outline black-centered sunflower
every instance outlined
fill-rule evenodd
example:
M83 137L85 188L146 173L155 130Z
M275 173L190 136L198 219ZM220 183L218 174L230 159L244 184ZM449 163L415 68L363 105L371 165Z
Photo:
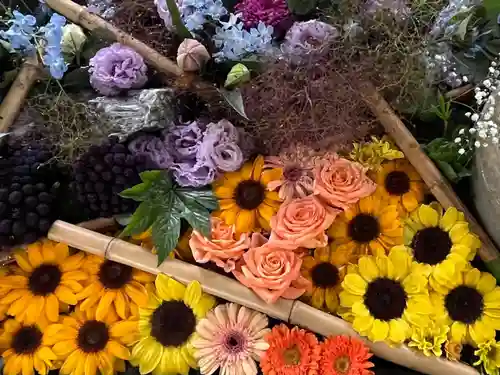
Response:
M413 272L411 258L408 253L399 249L392 249L388 256L365 256L360 258L357 266L350 266L342 284L344 290L340 293L341 315L344 319L352 321L353 328L360 334L366 336L372 341L386 341L397 344L402 343L410 337L413 326L423 327L429 323L429 316L433 312L428 295L427 278L423 275Z
M80 269L84 259L84 254L80 252L73 255L69 255L69 247L65 244L46 240L29 245L26 252L19 251L15 253L15 259L19 268L14 270L16 274L0 277L0 290L9 290L0 300L0 305L9 305L7 313L20 321L33 324L37 323L43 327L50 322L56 322L59 317L59 312L64 304L75 305L78 301L75 295L83 289L82 282L88 278L88 274Z
M138 338L137 320L120 320L112 309L102 320L95 317L96 308L91 308L84 312L78 306L70 316L65 316L56 324L48 326L45 332L47 345L50 345L52 350L62 365L59 372L63 375L112 375L118 370L123 360L127 360L131 357L129 348Z
M442 268L440 275L443 282L432 286L431 300L436 310L436 316L443 318L445 324L450 325L450 341L459 343L473 342L478 345L495 337L495 330L500 329L500 287L496 287L496 280L491 274L481 272L473 267L462 271L451 268L446 269Z
M82 267L89 275L90 284L77 294L77 298L82 301L80 307L83 311L91 308L96 307L96 317L101 320L110 310L114 310L120 318L127 319L133 316L138 317L138 308L146 305L148 300L146 285L154 281L155 276L123 264L111 261L94 255L89 255Z
M6 375L34 375L35 370L39 375L47 375L49 370L53 369L54 361L58 359L54 352L48 347L41 327L35 324L27 325L19 322L13 319L9 319L3 323L3 327L0 334L0 347L4 361L3 373Z
M190 367L197 368L197 364L193 354L194 348L192 344L194 337L196 325L216 303L214 298L202 292L200 283L196 281L185 286L163 274L158 274L155 283L156 289L149 292L149 302L147 306L139 310L140 314L139 327L140 339L134 347L130 361L135 366L139 366L139 371L141 375L153 372L154 375L171 374L187 375Z

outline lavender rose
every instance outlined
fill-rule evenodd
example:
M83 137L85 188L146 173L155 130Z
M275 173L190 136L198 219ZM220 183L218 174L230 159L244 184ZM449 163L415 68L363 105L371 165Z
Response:
M173 153L174 158L177 161L196 160L198 151L203 139L204 129L198 122L194 121L186 125L177 126L166 133L165 137L168 144Z
M305 22L297 22L289 29L281 46L281 50L287 59L296 64L300 64L311 59L317 59L325 54L327 45L333 40L339 36L339 33L335 27L320 21L314 20L310 20Z
M147 68L142 57L132 49L119 43L115 43L110 46L99 50L94 57L90 59L90 83L95 90L104 95L109 96L116 95L125 90L141 88L147 81Z
M133 154L146 156L155 166L155 168L167 169L171 167L173 163L173 159L168 150L166 143L159 137L154 136L150 135L145 135L137 138L130 142L128 148Z
M194 165L189 163L176 163L172 166L173 174L177 182L182 186L201 187L210 184L215 180L216 176L216 169L214 165L209 161L205 160L198 160Z

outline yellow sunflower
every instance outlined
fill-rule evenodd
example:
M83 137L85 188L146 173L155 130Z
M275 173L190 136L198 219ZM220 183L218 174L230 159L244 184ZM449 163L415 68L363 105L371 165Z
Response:
M155 375L161 375L176 374L187 375L190 367L197 368L197 364L193 354L194 349L192 345L196 325L216 303L214 298L202 292L200 283L196 281L190 283L187 287L163 274L158 274L155 283L156 289L150 293L148 306L140 309L140 318L139 323L140 341L134 346L130 362L135 366L139 366L139 374L146 374L151 372Z
M409 162L405 159L386 162L382 164L375 178L377 185L377 189L376 193L383 197L390 205L397 205L399 211L402 216L415 210L424 199L425 185L420 176Z
M473 353L480 359L474 363L474 366L482 365L483 368L488 375L499 375L500 371L500 343L492 339L478 345L478 349Z
M359 334L366 336L372 341L385 341L395 344L402 343L411 336L413 326L423 327L429 323L429 317L432 311L428 295L427 278L423 275L412 272L412 264L410 256L404 251L393 249L388 256L365 256L360 258L357 267L349 267L348 272L342 284L343 290L340 294L340 305L347 310L341 314L344 319L352 321L353 327Z
M348 258L339 252L331 249L330 247L322 247L314 250L314 255L304 257L301 268L302 275L312 283L312 290L308 290L302 298L315 308L335 313L339 304L339 299L338 294L341 289L341 285L347 270Z
M109 260L93 255L89 255L83 265L83 269L89 274L89 279L90 283L76 296L79 300L83 300L79 306L83 312L96 306L96 315L97 319L103 319L105 315L109 313L110 309L114 310L120 318L127 319L132 316L138 317L138 307L146 306L148 299L146 285L154 281L155 276L126 265Z
M97 319L95 307L83 312L78 305L74 312L67 316L62 316L60 321L47 327L45 332L46 342L61 363L60 374L65 375L97 375L98 371L102 375L113 375L119 368L123 369L123 360L128 360L130 356L129 347L138 340L138 325L137 320L120 320L114 311L110 309L103 319Z
M9 306L7 314L15 317L19 321L33 324L35 322L43 326L49 322L56 322L64 304L75 305L78 301L75 295L83 289L82 282L88 278L88 274L80 269L84 259L84 254L80 252L69 256L69 247L65 244L46 240L27 246L27 251L17 251L14 256L18 267L13 269L15 274L0 277L0 290L9 290L0 300L0 311L5 305Z
M444 320L445 325L450 326L450 338L453 342L462 343L472 342L477 345L494 338L496 329L500 329L500 287L496 287L496 280L491 274L482 272L470 266L461 271L451 267L440 269L439 278L442 282L432 284L431 301L436 310L436 316Z
M215 194L219 200L219 205L220 211L215 214L225 221L229 225L235 224L237 233L250 232L261 228L266 230L270 229L270 219L277 211L281 203L277 192L267 190L267 183L280 179L282 171L280 168L263 170L264 160L263 156L258 156L253 163L249 162L245 164L239 171L225 173L221 178L214 182L213 186Z
M453 208L448 208L444 213L439 205L422 205L413 212L405 222L403 231L405 244L415 260L418 271L430 277L429 282L432 286L435 282L441 282L439 278L440 269L452 269L457 268L464 269L469 261L474 258L476 251L480 246L480 242L477 236L471 233L462 213Z
M337 217L328 231L328 235L332 238L340 251L357 257L370 254L379 256L384 255L394 246L402 244L402 240L403 230L396 205L386 205L379 196L374 195L363 198L350 208L342 213Z
M4 362L3 373L6 375L34 375L35 369L39 375L47 375L50 370L54 368L54 362L57 358L46 342L46 336L40 326L36 324L23 324L13 319L9 319L3 323L3 327L0 333L0 348Z

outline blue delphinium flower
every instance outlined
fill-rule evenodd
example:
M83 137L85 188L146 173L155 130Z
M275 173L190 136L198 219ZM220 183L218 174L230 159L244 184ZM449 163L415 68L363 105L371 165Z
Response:
M202 29L204 24L208 21L212 20L217 21L224 15L228 14L227 10L224 6L222 0L177 0L176 2L183 22L187 29L191 31ZM168 29L172 29L173 27L172 19L167 5L166 0L155 0L158 12Z
M61 79L68 68L67 64L64 61L62 54L61 45L63 33L62 29L66 22L66 18L56 13L51 16L49 23L42 27L38 30L43 34L43 38L45 41L45 53L43 56L43 62L46 67L48 67L52 76L57 79Z
M18 11L13 11L13 18L6 23L11 27L6 31L0 31L0 37L10 43L11 47L15 50L23 52L30 52L34 50L34 46L32 42L36 20L32 15L25 15Z

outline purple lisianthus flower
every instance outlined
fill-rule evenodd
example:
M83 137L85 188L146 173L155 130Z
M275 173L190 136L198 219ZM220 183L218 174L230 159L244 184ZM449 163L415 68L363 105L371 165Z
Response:
M176 163L172 166L173 174L178 184L182 186L201 187L212 183L215 179L217 175L216 167L208 160L198 160L194 165L189 163Z
M281 46L281 50L286 58L291 62L295 64L299 64L303 62L316 59L324 55L327 51L326 46L339 36L339 32L335 27L323 22L315 20L310 20L305 22L297 22L289 29Z
M239 140L239 134L238 130L232 123L225 119L223 119L216 123L210 123L206 126L206 130L204 134L205 137L213 137L211 136L217 137L221 141L229 142L233 142L237 143Z
M243 153L238 145L234 143L229 142L226 142L218 144L214 147L214 151L212 155L212 160L219 170L226 172L230 172L238 170L242 165L244 161Z
M136 155L143 155L153 164L155 168L167 169L171 167L173 163L173 159L168 150L167 144L159 137L151 135L144 135L137 138L130 142L128 147L131 152Z
M241 12L241 17L246 27L256 26L260 21L269 26L275 26L283 20L290 14L286 0L241 0L235 7L236 11Z
M167 143L172 151L174 158L176 162L185 162L189 160L194 161L196 161L199 148L203 140L204 127L200 126L198 122L194 121L186 125L176 126L165 134Z
M94 57L90 59L90 82L93 88L100 93L107 96L111 96L116 95L125 90L141 88L147 81L147 67L142 57L131 48L118 43L115 43L110 46L99 50Z

